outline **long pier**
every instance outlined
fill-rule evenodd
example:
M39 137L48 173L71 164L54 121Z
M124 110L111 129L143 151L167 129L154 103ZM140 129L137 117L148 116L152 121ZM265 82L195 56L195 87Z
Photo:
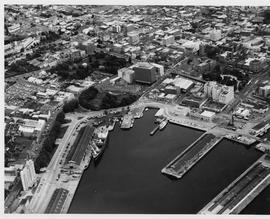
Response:
M167 165L161 170L161 172L175 177L179 179L180 178L186 173L203 157L216 145L221 141L222 137L217 137L214 135L210 133L205 133L182 152L174 159Z
M159 128L159 125L157 125L150 133L150 135L154 135Z
M241 212L260 192L270 184L270 160L266 158L266 155L264 155L258 160L227 187L219 194L198 213L201 214L237 214Z

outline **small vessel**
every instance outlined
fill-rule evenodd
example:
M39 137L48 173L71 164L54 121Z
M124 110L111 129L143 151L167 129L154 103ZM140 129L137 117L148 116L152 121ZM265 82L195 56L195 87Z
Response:
M92 149L92 157L94 158L94 162L95 160L96 162L103 153L106 147L107 143L107 137L105 140L101 142L97 142L97 144L93 144Z
M168 122L168 120L166 119L162 121L159 126L159 130L163 130L167 124Z

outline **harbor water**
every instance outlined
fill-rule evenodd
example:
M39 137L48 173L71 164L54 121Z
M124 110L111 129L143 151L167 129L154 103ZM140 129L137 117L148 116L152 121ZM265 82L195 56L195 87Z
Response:
M242 214L270 214L270 185L269 185L244 209L241 213ZM262 139L267 138L269 141L270 139L270 130L268 130L268 131L264 136L263 134Z
M156 214L160 213L195 214L205 206L210 201L253 163L259 158L262 154L256 150L228 140L223 140L213 149L181 179L177 180L162 174L161 169L200 136L204 132L172 124L168 124L164 130L158 131L151 137L150 133L156 125L154 122L154 115L157 110L150 110L145 112L143 118L135 120L133 128L129 130L121 130L118 123L110 134L108 146L105 151L100 160L96 165L92 162L84 173L72 202L68 213L149 213Z

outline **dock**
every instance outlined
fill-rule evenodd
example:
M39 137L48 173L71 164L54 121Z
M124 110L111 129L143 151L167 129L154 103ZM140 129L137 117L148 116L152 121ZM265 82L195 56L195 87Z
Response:
M132 115L128 114L126 114L123 118L123 120L121 124L121 129L128 129L132 127L133 127L134 119L134 117Z
M260 192L270 184L270 159L265 155L260 158L234 181L203 208L198 214L237 214L241 212Z
M150 135L154 135L159 128L159 125L155 127L150 133Z
M133 116L134 114L134 118L137 119L142 117L143 116L143 112L145 108L143 107L139 107L141 108L136 108L131 111L132 113Z
M162 173L173 176L177 178L182 178L185 173L186 173L203 157L216 145L222 140L222 137L217 137L214 135L210 133L206 133L201 136L187 148L161 170Z
M253 138L237 134L228 134L224 137L226 138L233 141L237 142L241 144L248 145L250 145L256 142L258 140L255 138Z
M266 151L270 151L270 142L268 141L266 142L262 142L256 145L255 148L264 153L266 153Z
M190 128L202 131L207 131L214 127L214 125L213 124L209 125L205 126L207 125L202 125L198 123L196 122L198 121L192 121L192 122L182 118L183 119L179 120L181 119L177 120L174 119L168 118L168 121L173 124L184 126Z

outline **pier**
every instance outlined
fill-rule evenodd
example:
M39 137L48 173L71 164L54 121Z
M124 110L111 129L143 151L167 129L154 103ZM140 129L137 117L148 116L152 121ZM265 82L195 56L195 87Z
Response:
M237 142L241 144L248 145L250 145L256 142L257 140L257 138L255 137L253 138L237 134L228 134L224 137L226 138L233 141Z
M177 120L169 118L168 117L168 121L173 124L179 125L187 127L194 129L203 131L207 131L211 129L211 128L215 126L213 125L203 125L199 123L196 121L189 121L186 119Z
M155 127L150 133L150 135L154 135L159 128L159 125Z
M146 109L143 107L139 107L141 108L136 108L131 110L131 114L133 115L135 119L141 118L143 115L143 111Z
M219 194L198 213L201 214L237 214L241 212L260 192L270 184L270 161L265 154L259 159L226 188Z
M132 115L128 114L124 116L123 119L123 120L121 124L121 129L128 129L132 127L133 127L134 119L134 117Z
M223 138L221 137L217 137L214 135L209 133L205 133L180 154L161 170L161 172L175 177L179 179L180 178L187 172L205 155Z

